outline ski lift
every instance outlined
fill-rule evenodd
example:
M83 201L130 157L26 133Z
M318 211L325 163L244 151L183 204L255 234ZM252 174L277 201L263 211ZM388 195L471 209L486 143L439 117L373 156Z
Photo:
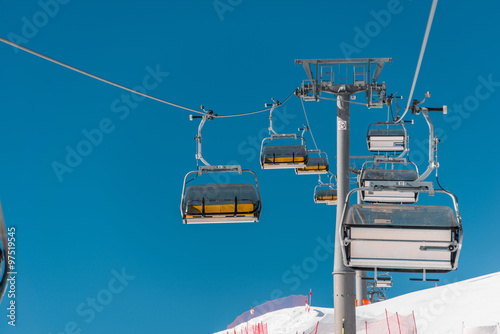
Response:
M301 168L296 168L295 171L297 175L310 175L325 174L329 173L329 164L328 159L326 153L322 152L318 150L309 150L308 153L318 153L320 157L311 157L309 156L305 167Z
M444 193L450 196L453 200L455 212L449 206L441 206L382 204L355 204L347 210L345 205L343 213L341 229L339 233L343 245L342 250L345 265L356 270L366 270L375 268L383 271L426 272L446 272L457 269L459 255L462 244L463 234L457 199L454 195L446 191L432 189L432 193ZM354 192L363 191L362 187L349 192L348 197Z
M307 166L308 158L308 154L306 142L304 138L295 134L279 134L273 129L272 120L272 114L275 107L279 106L279 101L271 105L266 104L266 107L271 106L270 114L269 118L270 122L269 130L270 132L270 136L263 139L261 146L260 162L262 169L271 169L304 168ZM290 139L296 142L296 144L289 144ZM284 143L287 142L287 144L275 144L278 143Z
M197 142L197 151L196 158L205 164L205 166L199 166L197 170L187 173L184 179L180 208L183 221L184 224L223 223L235 222L239 223L252 222L258 222L262 207L260 193L257 178L255 173L249 170L244 170L238 165L230 165L212 166L202 157L202 142L201 131L206 120L214 119L210 111L209 114L201 116L190 116L190 119L197 118L202 119L198 129ZM253 175L255 181L255 185L250 183L233 183L221 182L223 177L216 177L213 172L220 176L220 173L231 174L239 178L245 173ZM206 174L212 174L213 178L211 183L205 183L188 185L188 183L199 177L206 177ZM192 179L188 180L191 175L195 175Z
M407 151L408 137L406 127L404 126L404 122L394 123L396 122L377 122L369 126L367 134L367 138L368 150L372 152L403 152Z
M322 183L321 180L314 190L314 202L318 204L337 205L337 192L336 185L332 183L331 179L334 175L332 174L330 177L330 183Z
M414 185L411 183L418 179L418 168L415 164L411 163L415 169L388 169L378 168L381 162L389 161L393 168L396 163L407 165L406 159L390 159L392 160L375 159L373 162L369 160L369 163L375 162L376 167L368 168L365 162L359 176L358 186L369 188L361 192L361 201L365 202L400 203L415 203L418 199L418 189L422 184ZM405 191L400 191L399 189L413 187L415 188L413 192ZM393 185L392 188L387 187L382 190L381 186Z

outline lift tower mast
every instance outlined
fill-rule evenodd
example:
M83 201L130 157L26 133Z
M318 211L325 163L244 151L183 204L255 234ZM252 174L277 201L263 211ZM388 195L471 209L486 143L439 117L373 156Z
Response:
M347 195L350 191L349 152L350 111L351 95L364 91L367 103L363 104L370 108L381 108L385 102L386 84L376 82L385 63L392 62L392 58L367 58L365 59L307 59L295 60L295 64L302 64L308 78L297 92L297 95L307 101L318 101L322 99L329 99L322 94L334 94L337 98L337 167L338 199L336 219L335 238L334 271L333 270L334 282L335 334L354 334L356 330L355 301L355 273L344 265L341 249L340 237L338 233L342 224L341 220L345 202L348 201Z

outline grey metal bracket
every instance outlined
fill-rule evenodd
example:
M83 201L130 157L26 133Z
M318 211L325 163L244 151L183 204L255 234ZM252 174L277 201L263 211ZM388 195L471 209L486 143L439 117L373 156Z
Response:
M403 181L370 181L368 188L368 193L372 194L376 191L391 191L412 192L427 193L431 196L434 196L434 186L432 182Z
M302 64L309 80L303 82L300 89L297 90L296 95L307 101L319 101L321 93L328 93L338 95L350 95L364 91L366 92L367 104L368 108L381 108L386 101L386 87L385 83L377 83L378 78L386 62L392 62L392 58L362 58L360 59L301 59L295 60L295 64ZM338 67L337 76L338 77L334 78L334 67ZM371 76L371 68L375 63L376 66ZM348 70L348 66L352 71L352 79ZM322 71L326 66L330 72ZM345 74L341 73L345 69Z

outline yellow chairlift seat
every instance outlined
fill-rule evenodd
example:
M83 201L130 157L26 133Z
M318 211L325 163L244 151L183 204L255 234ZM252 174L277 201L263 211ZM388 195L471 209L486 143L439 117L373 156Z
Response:
M362 187L369 187L372 182L383 181L391 181L401 183L415 181L418 177L418 173L414 170L383 169L377 168L367 168L361 172L359 186ZM361 200L364 202L395 203L415 203L418 199L418 191L409 191L387 190L375 191L371 192L366 190L361 192Z
M452 209L446 206L398 205L356 204L349 209L340 231L343 244L343 257L345 265L356 270L364 270L377 269L387 271L418 272L424 271L431 272L447 272L457 269L463 235L459 215L457 219Z
M244 204L236 204L236 213L234 203L232 204L227 204L189 205L186 216L190 218L198 217L202 217L204 212L204 216L216 216L220 215L227 216L229 212L229 216L253 216L254 206L252 203Z
M309 157L306 166L302 168L296 168L295 170L297 175L316 174L327 174L329 171L329 166L328 159L325 157Z
M262 147L261 160L261 165L263 169L282 168L301 168L305 167L308 160L308 156L306 148L302 145L270 145Z

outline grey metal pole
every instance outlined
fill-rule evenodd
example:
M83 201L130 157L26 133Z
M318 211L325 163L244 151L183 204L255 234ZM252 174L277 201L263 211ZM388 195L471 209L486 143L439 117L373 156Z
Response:
M338 196L335 237L334 272L334 294L335 334L355 334L356 330L355 307L355 272L344 266L342 255L340 238L337 234L340 229L342 214L347 195L350 190L349 153L349 125L350 120L349 107L349 93L339 93L337 96L337 186Z
M356 279L355 277L356 283L356 297L358 307L363 305L363 299L367 299L367 280L362 278L365 278L367 272L363 270L357 270L355 271Z

